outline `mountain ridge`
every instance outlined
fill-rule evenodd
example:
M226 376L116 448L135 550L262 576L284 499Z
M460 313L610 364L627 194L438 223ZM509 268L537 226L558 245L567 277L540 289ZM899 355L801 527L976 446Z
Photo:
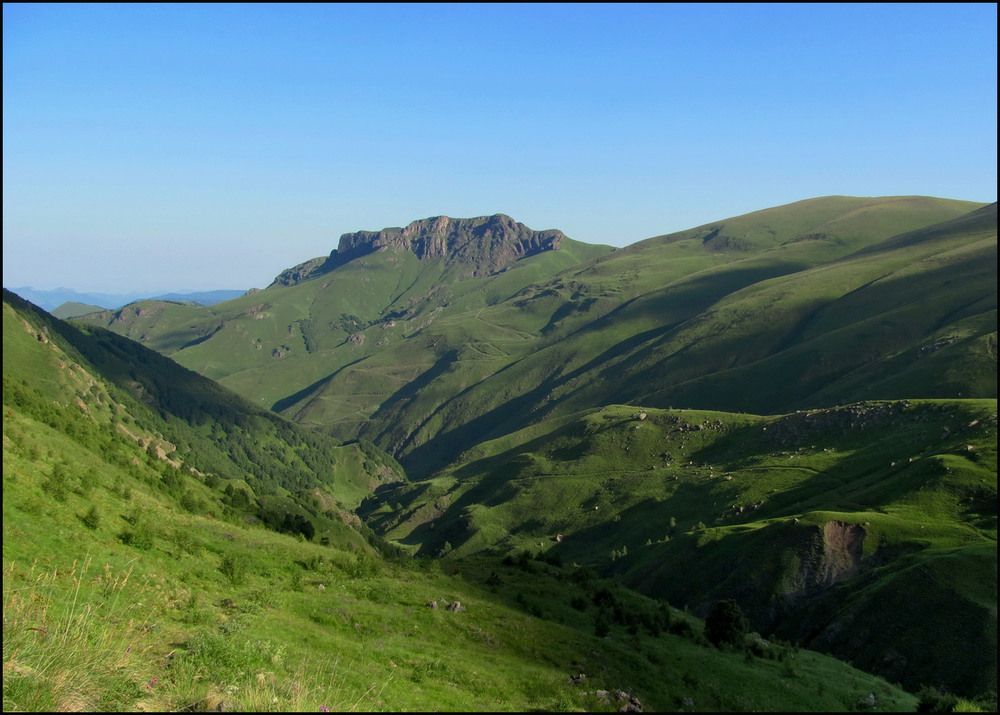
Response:
M86 318L141 341L301 423L344 439L371 439L425 476L434 466L417 467L426 457L441 467L469 442L516 429L533 420L598 404L638 401L656 395L648 406L705 406L762 413L812 406L799 403L840 372L890 360L913 365L919 347L940 340L920 313L954 314L975 295L985 300L977 324L947 335L987 335L991 284L987 256L996 237L988 209L977 203L922 197L838 197L811 199L723 220L612 251L559 237L560 248L524 257L488 276L473 277L469 263L451 262L439 244L424 240L423 260L413 251L414 239L440 238L460 224L473 251L476 223L488 244L488 228L518 226L502 215L469 220L423 219L404 229L346 234L345 249L368 251L319 275L308 261L294 282L203 310L160 304ZM908 302L928 300L917 275L894 283L883 278L920 254L915 267L932 272L938 247L972 245L960 218L978 209L975 231L988 230L978 254L954 266L969 273L970 280L950 280L951 303L885 315L902 330L882 331L880 351L860 323L853 330L859 344L838 343L842 357L824 367L800 341L823 345L817 326L841 330L855 319L849 293L883 275L870 294L898 285ZM964 378L952 368L948 390L970 394L995 391L978 366ZM950 238L909 246L894 237L952 222ZM931 385L943 362L922 360L921 384ZM783 360L785 379L777 390L768 370ZM753 389L732 386L740 375L753 373ZM954 343L946 349L956 357L973 343ZM840 315L839 322L821 321L806 329L821 315ZM847 401L872 397L861 386ZM823 396L833 404L844 381ZM882 252L854 255L888 241ZM981 359L970 351L968 365Z
M499 564L537 573L533 558L571 564L571 582L591 570L700 616L735 598L758 633L819 647L916 689L929 683L971 697L995 692L996 368L996 206L922 197L824 197L734 217L613 251L559 238L559 250L543 250L545 241L518 246L514 219L482 216L478 225L433 216L401 229L345 234L343 262L317 274L329 257L300 263L290 282L208 308L154 301L87 318L81 326L123 356L148 354L88 323L106 324L235 389L266 415L266 406L339 441L360 440L354 452L389 453L379 463L405 478L355 483L338 499L402 551L432 558L497 588L512 575ZM123 387L170 407L169 384L138 381L124 371ZM269 515L289 504L280 485L309 486L286 478L257 502ZM531 609L536 581L514 599ZM266 470L246 477L248 488L265 487ZM234 452L270 459L247 444Z
M404 227L390 227L375 231L358 231L341 235L337 248L325 259L315 258L280 273L271 285L289 286L325 274L350 261L377 251L411 252L420 260L443 258L449 262L470 265L469 277L488 275L504 269L515 261L544 251L558 250L566 236L561 231L553 229L536 231L504 214L462 219L445 216L436 216L414 221Z

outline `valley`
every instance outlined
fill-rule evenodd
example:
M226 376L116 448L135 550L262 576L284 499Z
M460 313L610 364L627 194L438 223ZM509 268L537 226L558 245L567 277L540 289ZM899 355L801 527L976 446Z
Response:
M927 707L990 711L996 707L996 206L933 198L832 196L771 208L617 248L577 242L555 230L535 231L501 214L471 219L432 217L398 228L344 234L336 250L280 272L270 287L213 305L146 300L62 322L8 291L4 292L4 710L510 710L899 711ZM746 619L731 643L712 641L718 604L732 601Z

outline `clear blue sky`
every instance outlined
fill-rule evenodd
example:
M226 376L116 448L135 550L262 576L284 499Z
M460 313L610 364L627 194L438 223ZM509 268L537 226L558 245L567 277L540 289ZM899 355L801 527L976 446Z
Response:
M997 8L995 4L639 5L116 5L4 4L3 9L3 285L100 291L263 287L282 269L332 250L343 232L403 225L433 215L468 217L503 212L535 229L559 228L580 241L618 245L767 207L822 195L930 195L987 202L996 200L997 76Z

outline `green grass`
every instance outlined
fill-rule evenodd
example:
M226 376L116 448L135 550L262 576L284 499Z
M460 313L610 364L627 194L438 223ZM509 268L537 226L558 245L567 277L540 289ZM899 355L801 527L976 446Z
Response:
M669 611L673 630L648 619L664 607L571 564L560 566L528 557L507 565L494 558L455 562L385 557L360 525L327 532L327 545L265 529L252 505L233 496L237 492L289 509L310 508L349 513L329 492L308 490L317 505L285 488L258 496L247 479L220 479L169 470L155 448L165 442L143 401L114 402L117 388L95 369L96 349L81 342L90 352L86 361L67 348L60 353L66 380L54 380L64 402L90 380L102 398L55 418L42 399L21 388L4 391L4 708L8 711L51 710L426 711L618 710L618 700L603 702L597 691L629 691L648 709L731 709L846 709L872 691L886 710L911 709L915 696L832 659L774 643L757 656L711 648L700 635L700 622L686 613ZM104 446L87 425L106 426L112 415L134 436ZM373 479L393 464L371 445L355 445ZM251 412L237 415L224 429L232 434L255 425ZM570 685L570 675L587 673L586 686ZM4 362L8 380L16 379L18 365ZM131 378L144 385L150 377L137 368ZM44 350L59 350L59 339L40 344ZM458 482L442 480L442 491ZM464 611L444 607L457 601Z
M417 553L459 559L476 554L505 555L525 548L541 550L602 570L642 590L704 614L715 600L737 596L758 628L838 654L916 688L937 678L964 693L981 693L996 686L990 643L995 630L996 480L996 403L992 400L873 402L775 417L611 406L541 423L472 448L452 467L431 479L387 491L362 506L362 514L377 530ZM855 554L837 540L851 529L862 535ZM948 577L958 564L965 564L967 578ZM909 595L915 590L926 596L926 605ZM846 624L868 623L856 632ZM900 635L883 638L883 628Z
M251 526L186 514L139 480L124 477L131 496L126 500L109 472L86 498L71 491L63 501L43 502L38 464L7 451L4 456L4 710L140 710L213 709L267 711L308 710L551 710L608 709L592 694L597 690L629 689L650 709L673 708L694 697L699 709L800 709L808 705L840 709L872 690L888 709L911 708L915 697L830 659L797 651L793 677L779 661L712 649L697 638L699 621L675 611L673 621L688 621L690 635L630 633L627 626L612 622L610 640L594 636L594 593L610 587L628 613L655 609L655 603L569 566L561 567L528 559L518 566L480 559L450 567L431 560L391 561L340 546L324 547ZM116 536L142 510L157 515L151 548L135 549ZM20 430L47 452L72 454L74 447L63 435L14 416ZM94 503L105 517L91 530L73 517ZM588 673L585 687L569 685L569 675ZM828 679L822 698L816 700L816 678ZM443 606L457 600L466 610L452 613Z

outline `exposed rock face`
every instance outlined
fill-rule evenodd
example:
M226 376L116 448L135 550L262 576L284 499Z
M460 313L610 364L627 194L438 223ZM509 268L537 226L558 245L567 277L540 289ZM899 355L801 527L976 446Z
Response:
M492 216L467 219L454 219L442 216L416 221L403 228L387 228L376 233L364 231L342 235L337 252L342 261L379 250L410 251L422 260L444 257L453 261L472 265L477 275L484 275L500 270L518 259L545 251L558 249L564 236L559 230L534 231L501 213Z
M318 257L305 262L284 271L277 276L269 287L274 286L287 286L294 285L308 277L324 264L328 260L324 257Z
M861 526L835 520L825 523L823 530L823 557L819 577L820 583L831 584L856 576L862 555L863 545L866 533Z
M821 527L808 527L810 536L802 542L796 573L789 575L786 597L796 601L805 593L822 591L837 583L858 575L866 532L862 526L832 519Z
M362 231L342 235L337 249L326 259L319 258L308 261L285 271L277 277L272 285L291 285L327 272L349 261L376 251L411 252L421 260L444 258L448 263L468 265L470 276L484 276L499 272L517 260L546 251L559 249L565 236L558 230L535 231L503 214L461 220L442 216L415 221L404 228L385 228L378 232Z

